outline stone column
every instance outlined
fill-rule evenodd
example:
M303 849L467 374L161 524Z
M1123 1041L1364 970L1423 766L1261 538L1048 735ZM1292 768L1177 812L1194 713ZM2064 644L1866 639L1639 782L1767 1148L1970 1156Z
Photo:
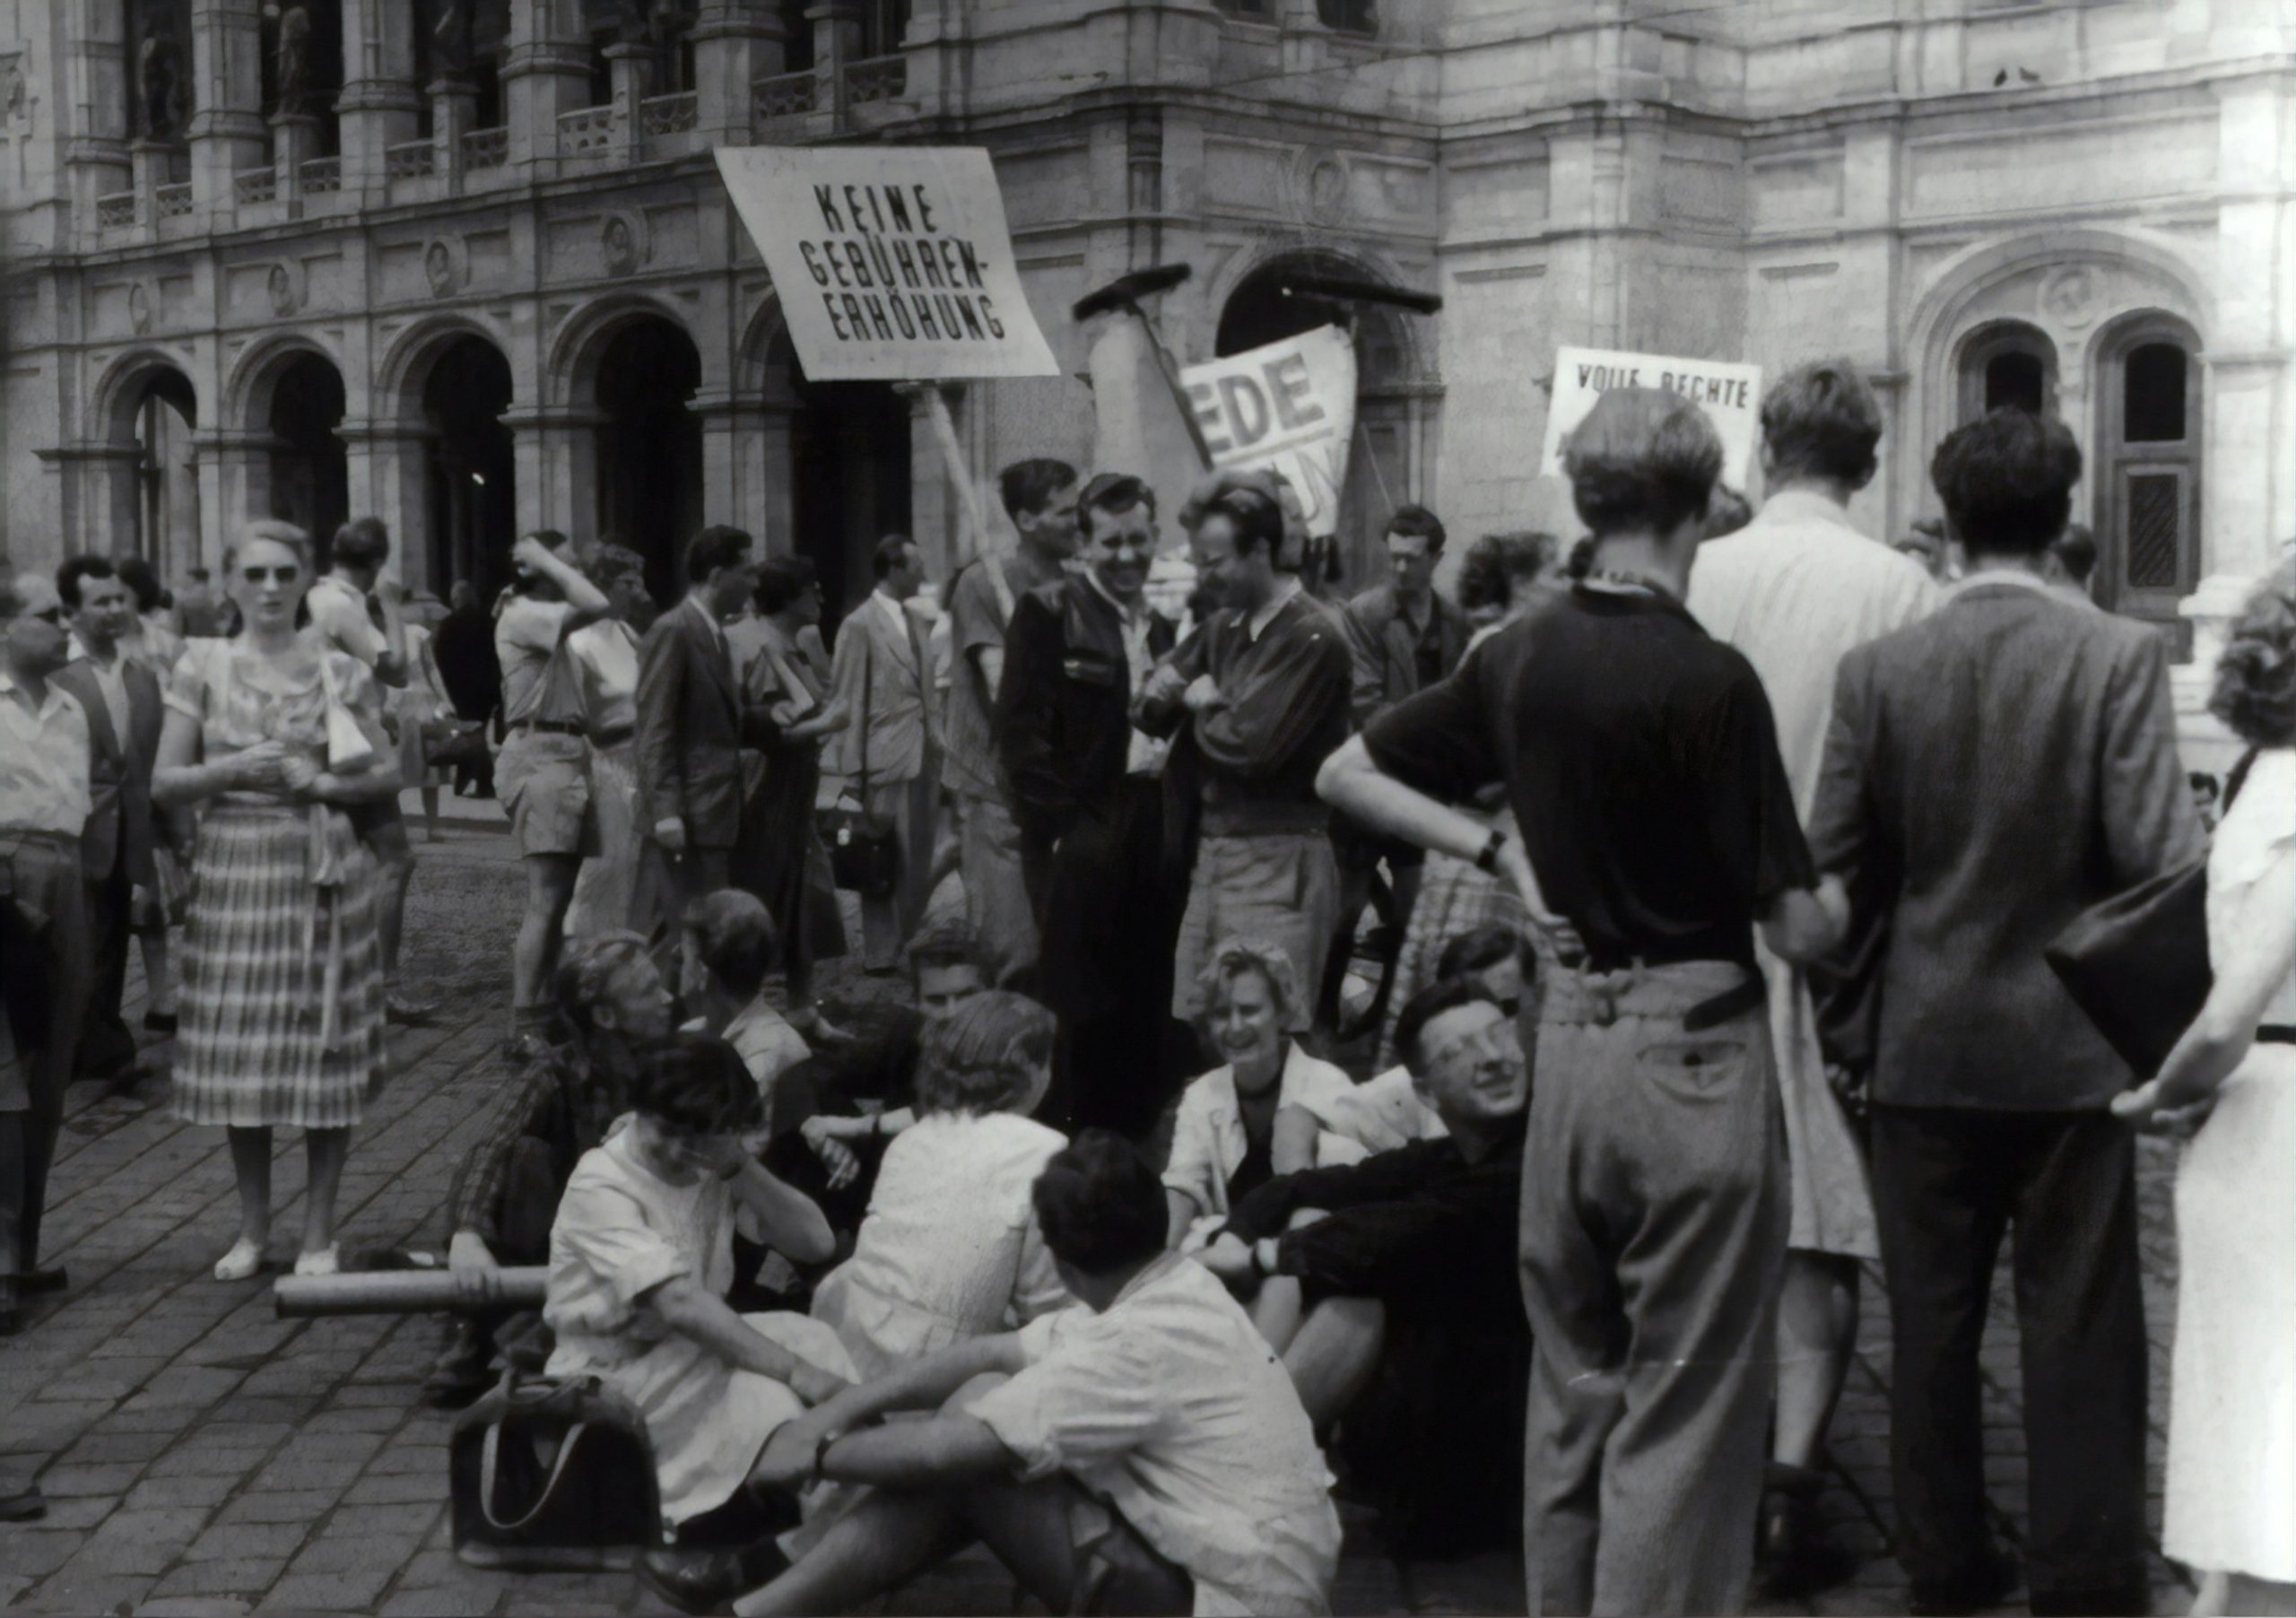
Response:
M558 155L558 116L589 106L589 51L579 0L512 0L510 29L501 71L510 164L553 163Z
M387 194L387 149L416 139L422 101L414 82L413 30L420 25L418 9L403 0L341 0L341 25L344 83L337 101L344 190L379 199Z
M57 130L69 134L59 143L73 214L80 229L92 235L96 229L96 198L132 188L127 99L135 93L134 44L125 39L125 8L115 5L72 7L58 13L68 30L49 74L45 111ZM184 105L190 102L188 84L181 91ZM29 135L29 125L17 130L20 139Z
M858 8L848 0L831 0L809 7L804 15L813 31L814 69L817 81L815 112L833 112L837 126L843 127L848 112L844 69L848 63L860 56L862 23Z
M268 119L278 197L300 208L302 193L303 164L318 154L319 121L309 114L274 114Z
M230 207L234 177L241 170L259 167L265 159L265 126L261 110L261 64L260 0L191 0L193 112L187 125L195 197L213 211Z
M130 144L131 187L135 196L137 222L148 229L155 227L159 217L154 192L159 187L170 183L171 176L172 148L164 144L139 138Z
M427 87L432 108L434 172L448 177L451 190L460 191L465 171L463 138L474 126L477 100L476 86L459 79L439 79Z
M614 114L614 151L623 163L635 162L642 157L644 141L639 104L653 92L654 65L652 52L645 46L624 42L606 47L604 53L609 64Z
M66 553L87 552L104 555L139 553L141 445L82 442L38 452L40 459L57 465L62 474Z
M228 429L196 431L191 439L196 456L202 538L211 566L219 564L223 549L233 543L240 526L248 519L271 514L271 457L280 443L270 432Z
M785 28L778 11L756 0L704 0L689 36L693 43L697 132L702 146L745 145L751 143L753 81L782 73L785 63Z
M346 447L348 508L355 515L378 517L388 526L392 541L391 572L410 589L432 588L425 450L430 433L420 425L388 419L345 420L335 430Z
M787 521L784 513L777 545L766 442L769 406L761 400L735 398L725 393L700 393L688 405L700 419L702 425L704 523L736 526L754 535L763 554L779 554L787 548ZM785 411L782 421L785 457L787 424Z
M560 530L579 544L587 544L595 535L597 500L596 434L609 419L592 408L574 406L540 406L506 411L500 420L513 431L517 483L517 529L522 534L546 527Z

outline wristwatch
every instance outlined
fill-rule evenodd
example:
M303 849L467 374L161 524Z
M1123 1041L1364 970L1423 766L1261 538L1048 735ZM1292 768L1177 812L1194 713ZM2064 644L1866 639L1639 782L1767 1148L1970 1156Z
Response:
M1251 1242L1249 1249L1251 1270L1256 1278L1263 1281L1273 1277L1278 1273L1277 1266L1280 1262L1280 1248L1276 1238L1268 1237Z
M1507 833L1502 830L1493 828L1486 842L1474 861L1475 867L1487 874L1496 874L1499 856L1507 840Z

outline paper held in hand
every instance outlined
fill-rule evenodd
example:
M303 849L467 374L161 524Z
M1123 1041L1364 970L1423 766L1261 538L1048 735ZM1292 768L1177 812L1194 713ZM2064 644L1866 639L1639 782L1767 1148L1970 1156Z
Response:
M1324 536L1335 531L1354 422L1357 373L1354 349L1347 334L1335 326L1325 326L1236 355L1180 368L1180 383L1214 467L1274 470L1286 477L1301 500L1309 535Z
M1059 370L1021 286L994 166L985 148L719 148L715 154L726 187L772 278L798 361L809 380L926 381L1054 376Z
M1724 449L1723 483L1742 492L1746 487L1758 431L1761 370L1754 365L1635 352L1564 347L1558 351L1540 466L1541 475L1561 474L1561 447L1570 431L1582 421L1602 393L1616 387L1642 387L1684 394L1701 405L1718 431Z

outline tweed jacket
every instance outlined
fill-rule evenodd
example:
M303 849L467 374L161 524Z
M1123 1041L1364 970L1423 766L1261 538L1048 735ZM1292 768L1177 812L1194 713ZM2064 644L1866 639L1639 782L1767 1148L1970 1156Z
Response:
M1883 909L1874 1100L1887 1105L2059 1111L2101 1109L2133 1077L2057 980L2042 951L2083 909L2201 855L2204 842L2179 759L2164 642L2153 630L2060 598L2024 574L1974 575L1930 618L1851 651L1842 659L1809 839L1822 870L1845 874Z

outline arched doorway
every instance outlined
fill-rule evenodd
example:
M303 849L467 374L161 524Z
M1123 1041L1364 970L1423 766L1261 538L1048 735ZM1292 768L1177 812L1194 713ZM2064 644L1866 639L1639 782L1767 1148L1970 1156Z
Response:
M467 335L453 338L435 358L422 389L422 412L426 427L424 509L428 522L429 574L442 599L454 580L469 579L486 600L509 579L509 555L516 531L516 465L512 432L500 419L513 399L510 368L500 352L481 336Z
M702 432L700 419L689 407L700 382L700 356L686 332L666 318L645 314L630 320L607 339L596 369L596 404L604 419L596 438L596 535L631 546L647 559L648 585L659 601L670 603L683 590L683 553L685 544L700 526L703 500Z
M310 534L322 553L349 514L346 448L335 432L344 415L345 394L341 374L324 356L306 351L288 360L273 382L267 423L275 441L271 450L270 514L294 523Z
M2094 370L2097 418L2092 482L2100 554L2097 599L2111 610L2160 624L2182 639L2188 631L2177 609L2199 579L2203 436L2200 342L2192 326L2166 313L2150 312L2131 316L2106 329L2097 344Z
M1422 498L1413 448L1423 420L1421 390L1412 385L1408 344L1397 313L1385 308L1345 303L1296 290L1292 278L1305 275L1363 282L1371 278L1362 268L1335 255L1305 251L1257 269L1239 284L1223 307L1215 339L1215 353L1222 358L1333 324L1352 332L1358 367L1356 425L1350 449L1336 534L1343 588L1355 588L1377 575L1380 560L1376 553L1388 517L1398 505Z
M131 395L132 431L135 450L133 550L153 566L162 579L173 578L201 560L200 523L196 455L190 437L196 423L196 396L190 382L179 370L162 366L149 372Z
M909 406L888 384L870 382L809 382L783 340L779 346L796 404L789 423L795 549L813 561L824 587L824 613L832 624L874 587L871 557L876 543L887 534L910 532L913 519Z

